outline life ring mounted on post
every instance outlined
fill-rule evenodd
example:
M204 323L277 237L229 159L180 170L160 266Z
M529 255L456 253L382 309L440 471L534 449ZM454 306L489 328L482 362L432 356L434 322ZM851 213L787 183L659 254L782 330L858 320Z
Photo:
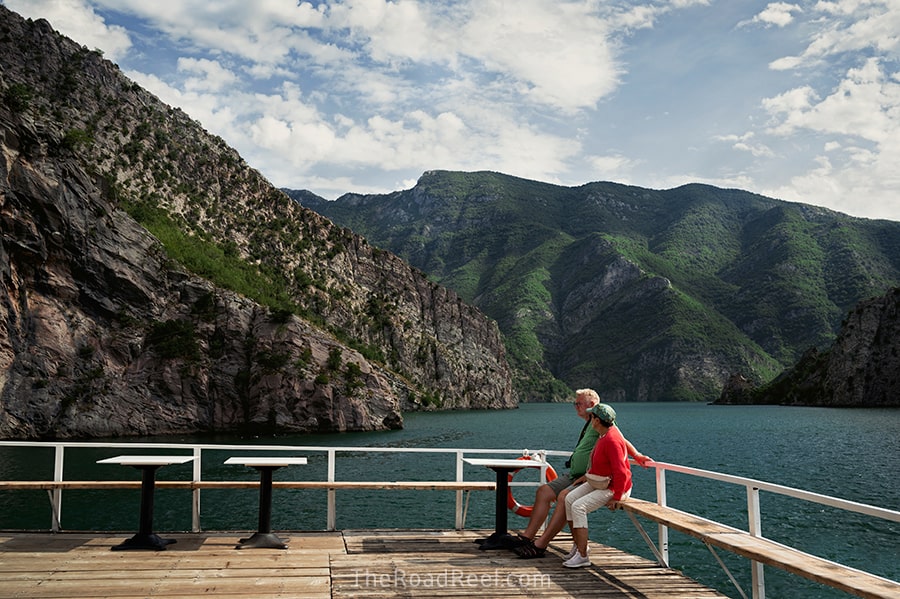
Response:
M533 509L533 505L523 505L517 502L514 497L512 491L512 487L509 486L507 504L509 509L518 515L527 518L532 514ZM557 474L551 465L547 464L546 469L546 478L547 482L553 481L557 478ZM509 472L508 477L508 482L512 482L514 475L520 470L516 469ZM531 460L535 458L528 455L517 458L518 460Z

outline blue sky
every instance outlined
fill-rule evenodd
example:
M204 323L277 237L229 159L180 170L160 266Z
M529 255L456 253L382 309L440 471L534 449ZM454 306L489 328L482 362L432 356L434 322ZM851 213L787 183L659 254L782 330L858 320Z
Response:
M856 216L900 221L900 0L855 0L771 2L740 0L355 0L315 2L288 0L1 0L5 6L29 18L46 18L56 29L118 64L125 74L226 141L276 186L310 190L331 200L346 192L381 193L410 188L427 169L492 170L566 186L606 180L662 190L697 181L826 207Z

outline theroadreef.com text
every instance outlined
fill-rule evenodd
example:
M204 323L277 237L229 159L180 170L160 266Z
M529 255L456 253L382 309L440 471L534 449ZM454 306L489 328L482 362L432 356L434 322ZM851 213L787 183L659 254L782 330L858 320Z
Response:
M363 571L358 570L354 571L356 588L424 588L443 589L460 588L464 589L513 588L550 588L552 578L547 574L527 573L503 571L496 569L491 573L473 574L454 569L446 569L436 572L408 572L396 567L391 573Z

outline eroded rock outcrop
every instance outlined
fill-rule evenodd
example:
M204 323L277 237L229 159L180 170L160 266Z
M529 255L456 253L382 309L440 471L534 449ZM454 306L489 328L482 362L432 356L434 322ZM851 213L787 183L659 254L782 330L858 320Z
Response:
M770 404L857 407L900 407L900 288L894 288L883 296L860 302L847 316L833 345L824 352L811 347L792 368L787 370L770 383L759 388L749 388L745 385L728 384L716 404Z
M511 377L496 324L406 263L290 200L244 163L237 153L180 111L168 107L124 77L114 65L53 31L47 21L26 21L0 5L0 438L28 438L138 435L227 430L260 432L372 430L401 427L403 409L515 408Z

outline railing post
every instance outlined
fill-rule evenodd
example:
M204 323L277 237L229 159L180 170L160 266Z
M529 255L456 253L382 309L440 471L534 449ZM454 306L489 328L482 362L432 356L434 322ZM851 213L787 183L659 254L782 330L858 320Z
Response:
M748 506L748 518L749 528L748 532L755 537L762 537L759 495L759 489L751 486L747 486ZM751 560L751 575L752 595L754 599L765 599L765 590L764 571L763 564L759 562Z
M197 533L201 531L200 518L201 509L200 498L201 491L199 487L192 490L192 532ZM192 481L196 482L200 482L202 469L201 460L201 447L193 447L193 454L194 458L192 467L193 469Z
M656 474L657 503L661 506L667 506L666 481L665 470L657 466ZM668 528L660 523L658 526L658 548L666 567L669 567L668 540Z
M330 531L334 531L336 527L336 489L327 489L327 496L326 525L326 530ZM330 483L335 481L335 465L336 451L333 449L328 449L327 454L327 479Z
M51 528L52 532L60 532L61 526L61 509L62 489L56 488L50 492L51 498ZM54 466L54 481L62 481L64 469L64 445L55 445Z
M455 530L461 530L464 528L463 492L463 490L456 490L455 519ZM463 452L457 450L456 455L456 475L455 479L458 483L463 481L464 471Z

